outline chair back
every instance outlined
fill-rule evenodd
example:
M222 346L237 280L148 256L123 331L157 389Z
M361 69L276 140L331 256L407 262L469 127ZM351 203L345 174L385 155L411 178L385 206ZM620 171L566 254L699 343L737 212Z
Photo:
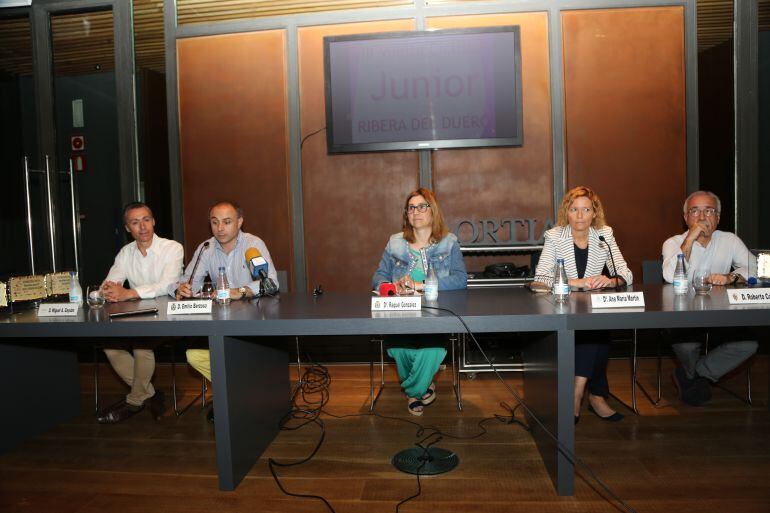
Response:
M662 260L645 260L642 264L643 284L661 284L664 282L662 272Z

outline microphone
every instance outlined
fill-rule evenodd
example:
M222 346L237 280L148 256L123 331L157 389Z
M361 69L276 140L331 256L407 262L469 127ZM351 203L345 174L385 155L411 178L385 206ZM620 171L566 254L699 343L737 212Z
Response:
M603 235L599 235L599 240L604 243L607 247L611 260L613 267L614 272L612 278L616 278L616 283L615 290L619 292L622 288L619 280L623 280L625 287L625 280L617 274L617 268L614 261L614 257L610 246Z
M278 288L275 283L268 275L269 266L266 260L257 248L251 247L245 251L245 258L248 264L251 275L253 280L259 280L260 284L259 296L266 295L272 296L278 292Z
M379 285L379 296L385 297L389 296L393 296L397 295L396 286L392 283L388 282L384 282Z
M209 246L209 241L205 241L202 246L198 254L191 273L190 277L188 281L188 285L192 288L192 283L202 254Z

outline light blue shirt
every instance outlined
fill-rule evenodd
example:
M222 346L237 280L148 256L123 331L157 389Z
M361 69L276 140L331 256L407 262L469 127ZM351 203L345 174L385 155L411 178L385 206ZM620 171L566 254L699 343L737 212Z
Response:
M208 240L209 246L202 254L192 282L192 290L197 293L201 288L207 273L211 278L212 283L216 284L220 266L225 268L230 288L248 287L256 295L260 290L259 280L253 280L245 256L246 250L251 247L258 249L267 262L268 266L268 276L279 286L276 270L265 243L257 236L239 231L235 248L228 255L214 236ZM203 246L202 242L196 250L183 275L178 282L169 285L167 294L174 296L179 285L190 280L190 275Z

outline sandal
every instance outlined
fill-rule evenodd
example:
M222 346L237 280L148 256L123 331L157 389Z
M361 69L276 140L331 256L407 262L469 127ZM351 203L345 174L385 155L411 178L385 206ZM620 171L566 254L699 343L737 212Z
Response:
M419 400L414 400L408 404L408 410L410 414L417 416L422 416L423 414L423 410L420 410L416 409L425 405Z
M426 392L420 400L424 405L428 405L432 403L436 398L435 384L431 383Z

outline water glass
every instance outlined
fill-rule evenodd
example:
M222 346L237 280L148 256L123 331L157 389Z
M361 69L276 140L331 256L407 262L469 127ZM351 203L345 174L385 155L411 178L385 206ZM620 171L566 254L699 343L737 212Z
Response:
M101 308L105 304L105 299L100 285L96 285L87 287L87 302L90 308L95 309Z
M201 290L201 298L204 299L209 299L213 296L214 292L214 287L212 283L213 282L207 281L209 282L204 282L204 283Z
M710 274L707 270L697 270L694 275L693 280L693 287L697 295L705 295L709 293L712 287L712 285L709 278Z

